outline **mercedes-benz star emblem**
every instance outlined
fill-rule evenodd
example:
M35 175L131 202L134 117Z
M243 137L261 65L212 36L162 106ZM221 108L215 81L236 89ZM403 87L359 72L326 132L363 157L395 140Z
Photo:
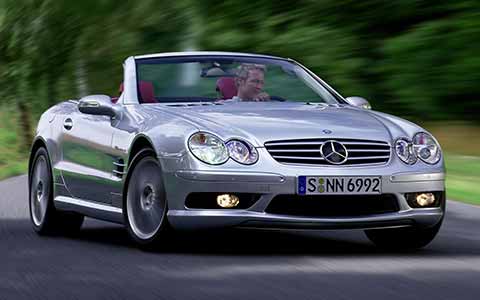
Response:
M346 162L348 157L348 152L345 146L339 142L333 140L329 140L329 141L324 142L320 148L320 154L324 157L326 161L332 164L342 164Z

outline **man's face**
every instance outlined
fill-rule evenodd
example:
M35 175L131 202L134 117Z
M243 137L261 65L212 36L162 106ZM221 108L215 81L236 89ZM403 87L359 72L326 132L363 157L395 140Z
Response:
M239 91L239 95L241 95L246 99L254 99L263 91L264 81L264 73L259 70L250 70L246 79L240 80L238 89Z

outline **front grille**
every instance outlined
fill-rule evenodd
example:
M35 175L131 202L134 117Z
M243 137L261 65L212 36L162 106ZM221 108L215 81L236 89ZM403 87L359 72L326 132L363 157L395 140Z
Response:
M327 141L334 140L344 145L348 153L347 160L341 165L385 164L390 160L391 148L387 142L381 141L350 139L304 139L300 140L293 140L275 141L265 142L266 149L275 160L281 163L296 164L321 165L332 165L320 154L320 147Z
M399 211L398 201L394 195L390 194L384 194L380 195L310 195L306 196L294 195L279 195L273 198L266 210L267 213L296 216L311 217L344 217L365 216L369 215L395 212Z

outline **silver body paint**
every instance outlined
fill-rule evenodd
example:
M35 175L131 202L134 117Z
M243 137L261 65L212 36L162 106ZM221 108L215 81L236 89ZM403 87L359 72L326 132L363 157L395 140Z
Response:
M212 55L231 56L268 57L248 54L211 52L195 52L190 53L172 53L128 58L124 64L124 90L117 104L122 117L118 119L81 113L78 108L78 101L70 100L52 107L41 116L35 137L46 145L53 170L55 206L60 209L76 211L97 218L122 223L124 187L133 143L140 137L145 137L152 144L161 166L168 204L168 220L174 228L189 229L232 226L306 228L369 228L411 225L433 226L443 218L444 207L415 209L408 207L404 193L427 191L445 191L443 158L433 166L420 161L413 165L404 164L394 153L393 142L400 137L412 138L416 132L427 132L415 124L387 114L358 108L347 104L323 106L289 102L258 102L197 105L138 104L135 65L136 58ZM298 176L382 176L382 193L395 194L400 208L399 212L355 217L336 217L322 218L269 214L264 211L275 196L281 194L296 194ZM385 164L353 166L331 165L321 166L286 164L277 162L265 148L265 142L272 141L310 138L385 140L392 148L389 161ZM253 165L242 165L230 159L222 165L214 166L201 162L192 155L187 146L187 139L198 130L213 133L222 139L240 138L250 141L259 151L259 161ZM241 210L211 209L189 209L185 207L186 196L195 192L261 193L259 200L251 208ZM330 90L334 94L341 97L337 92Z

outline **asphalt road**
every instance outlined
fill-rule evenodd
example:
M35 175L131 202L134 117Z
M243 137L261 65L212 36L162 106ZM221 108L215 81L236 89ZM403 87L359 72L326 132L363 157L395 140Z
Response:
M0 299L215 299L454 299L480 299L480 207L449 201L446 219L438 236L426 249L411 253L391 253L379 251L363 235L361 231L333 231L325 232L303 231L286 232L239 230L224 232L201 232L177 235L169 241L173 244L162 252L150 253L140 251L129 241L126 231L118 225L87 219L78 237L39 237L32 230L28 216L26 175L0 182Z

